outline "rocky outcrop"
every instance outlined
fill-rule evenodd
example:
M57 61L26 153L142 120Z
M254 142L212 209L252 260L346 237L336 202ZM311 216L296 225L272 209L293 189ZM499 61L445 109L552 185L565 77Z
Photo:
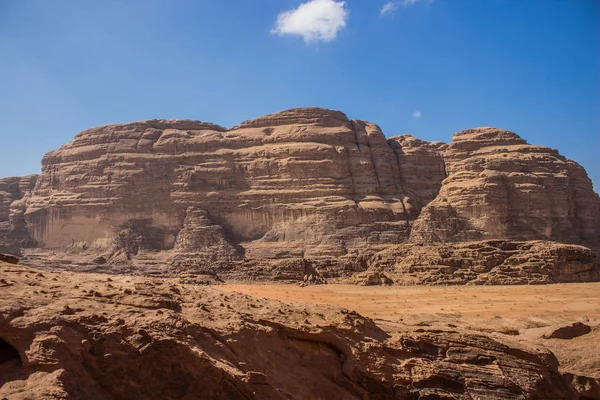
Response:
M563 374L566 379L571 382L572 385L578 393L580 400L600 400L600 378L594 378L567 373Z
M550 328L550 332L542 336L547 339L561 339L566 340L581 336L590 333L592 329L590 326L581 322L575 322L570 325Z
M226 239L224 230L221 226L212 224L206 211L193 207L189 207L187 212L183 227L179 232L176 240L174 248L176 252L185 253L194 253L195 258L200 257L208 262L221 261L228 261L239 260L242 256L234 246Z
M448 175L435 199L425 207L413 226L411 233L411 242L446 242L494 239L534 240L539 239L581 244L600 250L600 201L581 166L559 155L557 151L541 146L530 145L513 132L492 128L478 128L459 132L454 135L452 142L442 153Z
M167 398L270 399L435 399L577 399L578 395L571 382L560 374L556 358L547 350L454 329L417 328L382 321L378 324L353 312L321 305L294 305L180 283L175 279L137 278L129 276L40 272L32 269L0 263L0 275L10 284L0 289L0 397L12 399L40 398L57 399L162 399Z
M14 264L18 264L19 262L19 258L14 256L9 255L0 253L0 261L7 263Z
M440 142L428 142L415 138L411 135L405 134L388 139L388 143L396 155L398 161L400 178L403 190L410 195L406 200L406 206L411 215L418 215L421 209L433 200L439 193L442 182L447 176L443 152L448 148L447 144Z
M55 252L85 250L103 255L111 253L124 262L157 251L169 252L184 266L186 254L195 258L200 269L219 262L248 261L269 269L273 260L309 260L319 265L338 264L410 242L416 245L497 239L554 241L587 246L596 251L600 249L600 200L582 167L546 147L530 145L514 133L496 128L476 128L457 133L450 144L426 142L405 134L387 139L376 124L348 119L342 112L315 108L300 108L261 117L228 129L209 123L184 120L154 120L97 127L79 133L73 141L46 155L42 161L42 174L37 178L13 178L0 182L0 241L4 246L39 247Z
M89 247L106 247L122 225L132 221L147 221L163 234L156 243L156 249L172 249L176 243L172 232L182 229L187 208L193 206L206 211L215 223L227 229L239 243L280 243L291 253L311 253L313 257L342 255L354 248L365 248L367 239L371 244L397 242L408 238L408 231L396 155L377 126L369 123L349 120L340 112L317 109L297 109L246 122L230 130L202 122L157 120L95 128L82 132L70 143L44 157L42 174L35 192L28 202L26 217L31 237L48 248L68 247L74 240L85 241Z
M399 245L375 254L367 263L370 269L385 271L395 283L404 284L536 284L568 282L584 282L600 280L600 270L597 266L595 254L589 249L583 246L559 244L554 242L538 241L529 241L523 242L503 240L491 240L487 241L447 244L411 245L407 244Z
M0 251L9 252L18 254L21 247L31 245L27 240L29 236L24 218L24 214L27 200L34 188L38 177L36 174L23 177L12 177L0 179Z
M373 270L375 271L370 270L355 274L345 282L349 283L362 286L372 286L389 285L393 284L393 281L383 273L379 271Z

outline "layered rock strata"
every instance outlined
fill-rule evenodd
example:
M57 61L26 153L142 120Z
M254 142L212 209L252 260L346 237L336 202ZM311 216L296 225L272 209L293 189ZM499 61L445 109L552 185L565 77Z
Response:
M183 253L193 253L196 259L199 257L209 262L213 262L218 260L227 261L239 260L242 256L239 252L227 239L223 227L218 225L212 224L206 211L193 207L189 207L187 212L183 227L178 233L174 248L176 252Z
M367 262L370 271L384 271L396 284L474 284L478 285L493 284L509 285L514 284L538 284L600 281L600 271L595 254L589 249L582 246L561 244L545 241L527 241L489 240L487 241L446 244L429 244L419 246L404 244L389 248L372 256Z
M41 176L0 181L0 239L4 246L39 247L56 251L84 249L103 253L143 255L155 251L172 251L178 258L195 253L208 263L233 261L243 258L250 261L306 259L320 263L369 255L403 243L425 244L499 239L556 241L587 246L597 252L600 248L600 200L583 168L549 148L529 144L514 133L496 128L477 128L456 133L450 144L426 142L405 134L387 139L376 124L348 119L342 112L304 107L261 117L228 129L204 122L181 120L154 120L97 127L79 133L73 141L43 157ZM204 213L209 222L194 222L197 213Z
M514 133L494 128L476 128L457 133L443 155L448 175L435 199L425 207L413 226L410 238L414 242L459 241L505 238L520 240L540 239L582 244L598 249L600 245L600 202L583 168L574 162L559 155L557 151L541 146L530 145Z
M417 399L578 399L579 395L571 382L559 373L557 360L548 350L451 328L441 329L417 328L381 321L380 325L353 312L321 305L299 306L191 285L180 284L174 279L45 272L0 262L0 276L8 283L0 288L0 397L12 399L153 399L176 398L251 399Z
M24 217L28 197L31 195L37 181L38 175L30 175L23 177L13 177L0 179L0 251L19 253L20 247L27 247L33 244L29 241L30 235Z

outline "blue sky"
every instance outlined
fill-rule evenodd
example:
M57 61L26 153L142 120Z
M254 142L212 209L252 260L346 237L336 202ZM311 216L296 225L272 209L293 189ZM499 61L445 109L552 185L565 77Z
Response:
M0 176L20 175L39 172L42 154L72 139L76 133L90 126L152 118L189 118L214 122L227 127L260 115L298 106L318 106L342 110L351 118L368 120L379 124L388 136L408 132L422 139L450 141L453 132L476 126L497 126L517 132L530 142L559 149L562 154L584 165L595 182L596 192L600 184L600 4L595 0L400 0L393 2L378 0L316 0L302 6L301 0L57 0L0 0Z

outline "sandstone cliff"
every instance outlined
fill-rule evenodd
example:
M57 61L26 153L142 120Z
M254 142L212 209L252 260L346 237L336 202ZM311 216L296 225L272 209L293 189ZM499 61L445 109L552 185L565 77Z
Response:
M84 249L109 254L126 251L132 258L151 250L173 251L178 257L194 253L208 262L241 260L306 259L325 262L375 253L405 242L417 244L474 241L494 239L546 240L583 245L600 251L600 200L582 167L544 146L530 145L514 133L496 128L476 128L457 133L450 144L425 142L408 135L386 138L377 125L349 119L341 112L315 108L305 108L285 111L251 120L229 129L203 122L182 120L154 120L92 128L77 135L73 141L43 157L41 176L0 180L0 241L6 245L61 250Z
M457 133L443 155L448 174L436 198L426 206L413 226L411 241L459 241L504 238L521 240L542 239L584 244L598 249L600 245L600 202L583 168L574 162L559 155L557 151L541 146L530 145L514 133L494 128L477 128Z
M28 240L30 236L24 218L27 198L29 197L37 181L38 175L32 175L23 177L12 177L0 179L0 251L19 253L20 247L29 245Z

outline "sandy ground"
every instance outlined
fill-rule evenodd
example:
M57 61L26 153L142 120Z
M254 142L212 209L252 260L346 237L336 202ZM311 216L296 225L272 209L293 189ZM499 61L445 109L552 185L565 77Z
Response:
M335 305L354 310L366 316L377 319L397 320L402 317L423 314L470 318L475 317L529 318L538 317L546 319L570 319L577 317L600 318L600 283L584 283L580 284L563 284L532 286L411 286L369 287L346 285L318 285L306 287L291 285L272 285L236 284L217 286L222 290L239 292L259 297L270 298L288 302L305 302Z
M347 285L318 285L306 287L277 284L231 284L217 286L220 290L296 303L311 303L341 306L377 320L384 320L414 325L454 325L494 335L509 335L518 340L532 341L547 347L557 355L564 371L600 377L600 283L535 285L531 286L405 286L367 287ZM584 322L593 328L592 333L570 340L551 339L547 340L541 337L550 329L568 324L576 321Z

